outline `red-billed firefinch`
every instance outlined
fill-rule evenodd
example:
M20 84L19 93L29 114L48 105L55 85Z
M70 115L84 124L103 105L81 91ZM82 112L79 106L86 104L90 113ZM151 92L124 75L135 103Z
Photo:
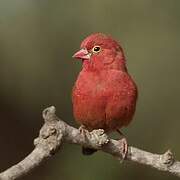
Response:
M87 37L81 44L81 48L73 57L77 58L82 60L83 66L81 71L78 76L77 80L74 87L72 96L74 116L77 122L84 126L89 131L96 129L103 129L107 132L118 131L121 127L126 126L129 124L133 117L135 110L137 95L137 90L136 86L134 82L130 76L127 71L126 62L122 48L117 41L113 40L112 37L106 35L101 33L96 33ZM83 151L84 154L92 154L95 150L88 148L84 148Z

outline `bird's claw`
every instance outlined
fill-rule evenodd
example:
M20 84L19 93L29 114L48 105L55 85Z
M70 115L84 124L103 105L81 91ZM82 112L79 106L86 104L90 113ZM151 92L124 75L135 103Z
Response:
M106 135L103 129L97 129L90 132L92 142L96 144L99 148L103 146L103 145L108 143L109 141L107 134Z
M128 145L127 141L125 137L121 138L123 139L118 140L120 148L120 151L122 155L121 162L123 162L124 158L125 160L128 152Z
M96 149L100 149L103 145L108 143L109 141L108 137L105 133L103 129L96 129L90 132L86 129L84 125L81 125L79 129L80 133L84 136L85 140L89 142L87 143L91 144L89 145Z

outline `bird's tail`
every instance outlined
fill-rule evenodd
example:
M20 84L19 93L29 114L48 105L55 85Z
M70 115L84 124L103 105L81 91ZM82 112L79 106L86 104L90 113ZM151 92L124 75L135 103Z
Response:
M84 147L82 147L82 154L85 155L91 155L97 151L98 150L90 148Z

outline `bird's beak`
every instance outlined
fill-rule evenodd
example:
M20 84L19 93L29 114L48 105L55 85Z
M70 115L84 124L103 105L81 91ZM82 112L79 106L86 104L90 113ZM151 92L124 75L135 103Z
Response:
M91 55L87 50L88 49L82 48L84 49L81 49L72 56L73 58L85 60L89 60Z

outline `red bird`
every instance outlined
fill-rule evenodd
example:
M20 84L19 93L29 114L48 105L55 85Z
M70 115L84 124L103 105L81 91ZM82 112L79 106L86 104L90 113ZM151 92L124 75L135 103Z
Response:
M81 44L81 49L73 55L74 58L81 59L83 66L81 71L78 76L77 80L73 89L72 99L74 116L77 122L84 126L87 130L91 131L95 129L104 129L108 133L114 131L120 132L119 129L124 126L128 125L132 119L135 111L137 95L137 90L136 85L128 73L126 66L126 62L122 47L111 37L101 33L96 33L87 37ZM91 154L97 150L88 148L84 148L83 151L84 154ZM125 154L127 151L126 147Z

